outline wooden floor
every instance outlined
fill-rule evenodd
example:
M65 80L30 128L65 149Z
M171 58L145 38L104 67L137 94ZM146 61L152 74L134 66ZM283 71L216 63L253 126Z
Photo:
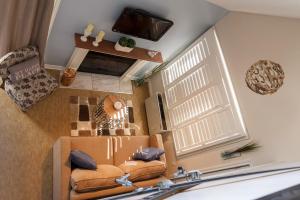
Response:
M21 112L9 97L5 93L1 88L0 91L0 183L0 199L11 200L48 200L52 199L52 144L61 136L70 135L69 110L69 96L86 96L95 97L110 94L110 93L69 89L58 89L52 95L41 102L26 113ZM147 125L144 104L144 100L149 96L147 86L138 87L133 89L133 95L123 94L119 94L124 98L133 100L135 123L138 128L137 135L143 135L148 134L148 129Z

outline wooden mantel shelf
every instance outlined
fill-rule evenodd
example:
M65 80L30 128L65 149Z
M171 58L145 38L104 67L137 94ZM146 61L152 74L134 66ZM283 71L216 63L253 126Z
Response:
M117 51L114 49L115 43L110 41L104 40L100 42L98 47L93 46L92 42L96 39L92 37L88 37L88 41L86 42L81 41L80 38L82 34L75 33L75 45L76 47L85 49L101 53L113 55L123 57L141 60L159 63L163 63L163 61L161 53L159 51L154 57L150 57L148 54L149 49L147 49L136 47L130 52L128 53Z

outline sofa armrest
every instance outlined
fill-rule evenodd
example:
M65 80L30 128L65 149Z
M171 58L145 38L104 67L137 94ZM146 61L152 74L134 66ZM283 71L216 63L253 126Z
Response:
M153 134L155 135L151 135L150 138L150 146L153 147L159 148L163 150L165 150L164 148L163 139L162 141L162 136L159 134ZM160 158L160 161L164 162L165 164L166 162L166 158L164 153Z
M70 185L71 167L69 157L71 149L71 144L70 137L60 137L55 143L53 147L53 200L69 200L70 192Z

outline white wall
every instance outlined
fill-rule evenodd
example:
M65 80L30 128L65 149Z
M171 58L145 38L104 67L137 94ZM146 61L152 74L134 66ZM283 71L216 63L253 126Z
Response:
M210 150L199 152L178 160L179 164L189 169L196 168L206 168L219 167L225 165L230 165L242 162L250 162L255 165L264 163L280 161L300 161L300 122L300 55L300 20L251 14L232 12L215 25L223 51L241 108L248 132L251 138L259 143L263 147L255 152L242 155L242 157L224 161L220 157L221 152L241 145L250 141L248 140ZM259 59L269 59L282 65L286 76L283 87L276 93L272 95L264 96L255 93L248 89L245 82L245 74L248 68ZM159 78L154 76L155 81L152 90L154 91L162 89L162 84L158 82Z

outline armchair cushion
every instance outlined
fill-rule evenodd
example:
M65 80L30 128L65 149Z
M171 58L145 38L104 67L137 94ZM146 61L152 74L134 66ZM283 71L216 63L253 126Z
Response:
M79 192L86 192L115 187L120 185L115 181L117 177L118 178L119 178L125 174L121 169L115 166L111 165L98 165L96 170L92 170L76 169L72 171L71 178L71 185L74 191Z
M38 49L36 47L32 46L27 46L29 47L24 47L8 53L1 58L0 59L0 77L4 79L6 79L8 75L8 67L22 62L28 59L39 55Z
M15 83L25 78L28 78L40 72L41 69L38 56L36 56L34 57L29 59L21 63L16 64L8 68L9 76L8 76L10 80L14 83Z
M29 78L24 79L19 82L15 83L8 79L5 82L5 90L7 94L11 97L20 108L21 110L26 111L35 104L45 97L49 95L58 87L58 83L56 79L51 76L43 67L40 72L40 73L34 75Z
M155 178L160 176L163 175L166 170L166 166L165 163L160 161L155 160L153 161L148 162L140 161L127 161L120 165L119 164L119 168L123 170L125 173L129 173L130 175L128 179L131 181L135 182L136 181L140 181Z

